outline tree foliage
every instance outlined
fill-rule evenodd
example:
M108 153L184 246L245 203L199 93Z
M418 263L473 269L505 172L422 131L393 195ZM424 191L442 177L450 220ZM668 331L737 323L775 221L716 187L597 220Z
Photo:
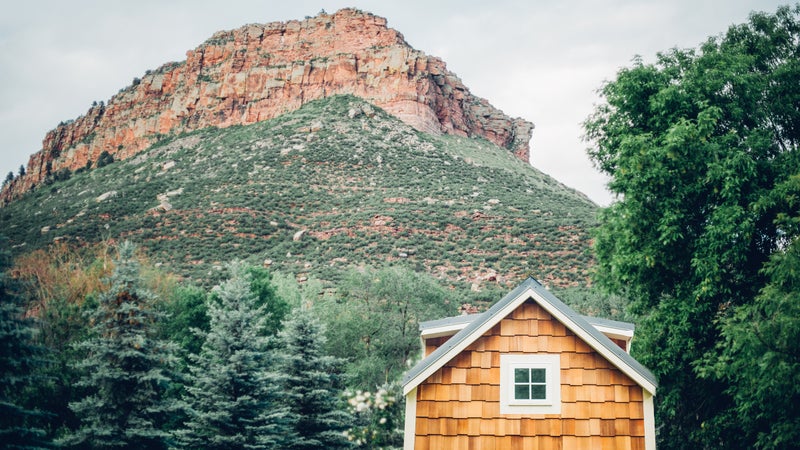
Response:
M292 425L296 421L287 405L287 397L282 388L284 376L279 373L281 362L280 355L270 347L270 338L264 334L269 319L265 304L258 306L258 297L251 289L251 280L244 265L239 262L230 265L231 278L216 288L208 303L209 329L207 333L197 330L204 341L200 353L193 357L185 399L188 406L189 417L184 428L176 434L183 448L197 448L226 450L247 449L283 449L293 441Z
M103 167L114 162L114 159L112 155L108 153L109 152L105 150L103 151L102 151L98 158L96 165L97 168Z
M291 410L298 419L294 427L296 438L288 448L302 450L347 448L351 446L343 433L352 423L353 419L346 409L342 397L344 386L341 370L345 360L324 354L325 338L323 324L306 308L298 308L293 311L280 334L285 361L286 389Z
M114 270L109 280L110 289L101 295L98 306L88 317L91 324L91 337L77 346L85 353L86 359L75 363L82 376L77 385L85 390L85 396L69 405L81 421L79 428L65 436L62 443L70 447L96 449L120 448L131 449L166 449L168 434L161 426L174 409L164 396L170 380L170 367L175 363L174 346L155 337L155 325L162 315L153 307L154 296L141 286L140 267L135 254L136 247L128 242L120 243Z
M713 360L733 323L723 319L745 313L771 276L763 269L771 255L781 252L798 236L796 227L786 227L785 218L797 218L797 183L790 181L800 174L797 146L800 139L800 6L780 8L775 14L755 13L746 24L731 27L725 34L708 40L697 50L671 50L658 56L656 63L646 65L639 57L600 90L605 101L585 123L587 137L594 145L589 152L597 167L610 176L609 187L619 198L601 214L602 225L596 237L597 281L608 290L630 296L639 312L649 313L638 333L639 358L657 374L660 384L657 402L660 448L751 447L758 422L738 414L743 404L735 386L744 387L731 373L705 371L703 361Z
M97 308L100 295L109 289L108 283L114 264L112 260L114 248L107 243L92 245L72 245L62 242L53 242L46 250L37 250L17 258L11 270L17 282L20 297L30 315L35 316L34 323L36 327L35 343L46 348L49 354L49 364L39 367L36 374L38 382L31 385L30 401L47 414L45 428L50 436L59 436L65 430L75 430L80 422L68 405L82 394L77 385L80 374L76 362L83 359L85 351L76 344L89 338L90 324L86 318ZM162 299L172 299L177 288L174 282L175 278L152 267L137 253L140 283L159 297L153 306L160 308ZM164 329L163 317L157 324L159 329ZM160 336L171 340L172 336Z
M796 240L786 252L777 252L764 270L770 280L753 303L736 308L734 313L721 318L722 339L717 345L717 352L710 354L708 360L699 364L703 374L731 381L727 393L733 397L735 417L746 418L748 426L742 429L748 442L755 448L768 449L782 449L794 447L800 439L800 350L800 245Z
M163 336L180 346L183 355L196 355L201 351L202 340L197 338L196 330L209 331L209 319L207 313L207 299L208 293L203 289L196 286L188 285L177 287L161 306L165 313L165 319L161 324L160 331Z
M340 286L339 297L321 306L323 320L327 321L328 353L347 359L348 386L368 391L398 379L408 368L410 364L419 354L418 322L455 314L455 306L449 305L444 290L430 277L399 267L391 267L377 270L351 271Z
M29 333L54 356L47 365L26 368L24 383L5 382L17 403L33 414L24 418L27 443L34 447L55 437L64 447L83 448L162 448L167 445L188 448L235 448L240 443L257 448L347 447L357 441L365 448L393 446L401 442L403 404L401 395L382 388L372 394L373 407L359 410L348 409L343 397L345 379L373 391L387 379L395 382L419 352L417 322L455 313L442 290L432 279L400 268L354 272L337 295L314 278L299 285L293 275L271 274L264 269L235 264L232 279L210 292L195 286L178 284L172 276L157 269L126 243L114 259L106 246L70 246L59 242L43 250L16 259L12 278L1 279L13 285L21 307L10 317L20 319L25 311L36 319L23 323L37 326ZM10 362L26 365L25 351L13 350ZM312 310L288 314L290 305L313 305ZM185 361L179 365L173 350L180 349ZM364 322L379 318L380 330ZM124 421L132 419L143 426L138 427ZM338 329L326 331L323 322ZM0 419L16 420L10 413ZM176 367L184 376L173 376ZM161 380L149 384L143 378Z
M15 286L17 282L8 275L9 259L6 250L0 250L0 446L5 449L36 449L50 447L42 425L43 412L26 405L25 393L38 381L36 374L40 372L40 368L45 364L43 347L34 344L35 328L31 319L25 317L25 309ZM5 244L5 239L0 235L0 243Z
M275 336L282 327L282 323L292 309L288 302L278 295L272 281L272 276L269 271L261 267L253 266L247 267L247 274L250 280L250 289L257 299L256 305L260 307L263 306L266 313L266 319L263 330L266 335L271 336Z
M40 382L33 385L31 394L39 408L47 412L47 431L52 436L57 436L64 430L75 430L79 425L79 420L69 405L79 396L81 391L77 386L81 374L76 363L85 357L85 352L76 345L89 337L90 327L86 320L89 311L97 307L97 301L91 297L81 304L74 304L62 299L51 299L44 308L38 309L36 343L46 348L50 357L49 364L40 367L37 371ZM36 304L39 302L29 302L29 304Z

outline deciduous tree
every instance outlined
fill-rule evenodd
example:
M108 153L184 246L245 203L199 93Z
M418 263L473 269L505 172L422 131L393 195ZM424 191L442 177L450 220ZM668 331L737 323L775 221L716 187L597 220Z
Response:
M733 323L723 319L750 305L771 279L762 269L770 257L798 237L796 230L781 226L781 217L797 217L797 205L784 201L800 194L788 181L800 174L800 83L800 6L780 8L775 14L753 13L747 23L731 27L724 35L711 38L696 50L671 50L660 55L652 65L637 59L600 90L605 101L586 122L587 138L594 144L589 153L599 169L610 176L609 188L619 196L602 214L595 247L598 260L596 280L609 290L630 296L640 311L650 315L638 329L637 356L659 376L657 406L660 448L748 448L754 445L753 418L740 416L739 380L722 371L713 376L703 367L719 353L726 327Z
M401 267L391 267L378 270L352 271L340 286L340 296L321 305L328 330L328 353L347 359L348 387L366 390L371 390L396 380L408 369L410 363L419 356L418 321L440 318L455 314L455 306L447 304L445 292L433 279Z

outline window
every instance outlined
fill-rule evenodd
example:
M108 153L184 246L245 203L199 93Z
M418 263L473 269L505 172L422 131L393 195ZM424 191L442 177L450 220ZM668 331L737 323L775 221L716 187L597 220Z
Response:
M534 368L524 367L524 368L514 367L514 401L537 400L546 400L546 373L547 369L541 368Z
M500 413L505 414L556 414L561 412L560 391L560 356L549 354L538 354L534 355L501 355L500 360Z

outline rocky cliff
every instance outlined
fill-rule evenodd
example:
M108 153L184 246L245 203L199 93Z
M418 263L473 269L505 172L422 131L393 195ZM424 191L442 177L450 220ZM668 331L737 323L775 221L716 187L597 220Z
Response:
M188 52L184 62L166 64L146 74L103 104L95 104L84 116L60 125L45 136L41 150L30 157L25 175L6 186L0 198L4 204L57 174L82 169L106 152L118 159L125 159L145 149L161 137L211 126L222 127L263 121L296 109L308 101L336 94L351 94L364 98L422 132L484 137L528 162L532 124L518 118L510 118L484 100L471 94L456 75L448 71L443 61L410 47L399 32L387 27L386 19L353 9L344 9L332 14L321 14L307 20L247 25L235 30L218 32L197 48Z

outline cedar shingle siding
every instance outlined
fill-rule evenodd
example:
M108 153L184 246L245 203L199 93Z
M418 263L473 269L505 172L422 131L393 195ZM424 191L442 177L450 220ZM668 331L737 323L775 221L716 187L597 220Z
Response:
M645 449L644 429L643 388L614 366L532 300L528 300L421 383L417 389L415 450L468 449L494 450L507 449L545 450L560 449ZM520 354L543 353L560 354L561 370L561 396L562 408L560 414L500 415L500 353ZM427 339L425 351L428 355L449 338Z

